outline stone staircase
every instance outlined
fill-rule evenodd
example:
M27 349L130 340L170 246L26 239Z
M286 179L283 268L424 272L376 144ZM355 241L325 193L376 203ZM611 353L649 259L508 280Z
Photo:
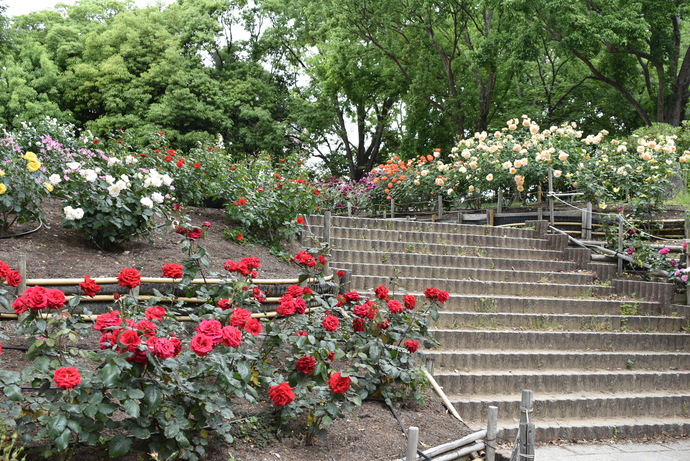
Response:
M425 287L434 286L452 294L432 332L442 346L425 354L434 358L434 375L463 418L473 427L484 427L488 405L498 405L502 439L512 441L517 430L521 389L533 389L535 401L534 416L537 441L637 438L661 435L687 435L690 431L690 335L683 330L687 307L673 304L673 285L617 279L615 265L592 261L589 249L568 247L567 236L547 233L546 221L529 221L524 229L500 228L472 225L342 217L331 218L330 235L334 268L351 270L351 289L370 295L375 286L394 283L421 297ZM309 228L315 237L323 237L323 217L310 217Z

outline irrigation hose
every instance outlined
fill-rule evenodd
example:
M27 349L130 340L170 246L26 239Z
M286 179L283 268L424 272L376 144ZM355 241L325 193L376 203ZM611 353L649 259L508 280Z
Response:
M389 409L399 424L402 431L406 439L408 439L408 433L401 419L396 411L393 406L390 398L386 397L385 396L384 400ZM427 461L431 461L431 458L418 448L416 448L416 452Z
M16 234L4 235L0 235L0 239L13 238L29 235L36 232L42 228L43 224L42 218L38 218L39 224L35 229L23 232Z

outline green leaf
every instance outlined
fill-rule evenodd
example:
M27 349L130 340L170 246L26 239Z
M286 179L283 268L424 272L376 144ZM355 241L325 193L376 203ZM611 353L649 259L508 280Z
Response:
M69 444L70 439L71 435L71 431L69 429L65 428L54 440L55 445L58 451L62 451L66 450Z
M115 364L110 363L105 365L101 371L100 376L103 383L106 387L112 386L120 375L122 371Z
M22 401L23 397L19 386L12 384L14 385L9 385L4 387L4 393L9 400L16 401Z
M122 456L129 452L132 444L132 440L124 435L118 435L110 440L108 444L109 452L109 457L114 458Z
M245 383L250 381L251 376L251 370L247 363L243 362L239 362L237 365L237 370L241 378Z
M138 418L140 414L140 407L139 403L135 400L126 400L123 405L125 413L133 417L134 418Z
M144 394L143 401L149 408L149 412L155 411L159 406L161 402L161 398L160 394L158 390L155 386L147 386L144 390Z
M49 420L48 424L50 428L50 432L49 433L51 438L56 438L62 434L65 429L67 425L67 418L64 413L58 412L54 417Z
M140 389L134 388L131 388L127 389L127 394L130 398L135 399L143 399L145 395L144 391Z

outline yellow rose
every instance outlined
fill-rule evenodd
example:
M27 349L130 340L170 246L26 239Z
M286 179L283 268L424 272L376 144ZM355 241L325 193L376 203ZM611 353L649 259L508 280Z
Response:
M37 161L31 161L27 164L27 168L30 172L34 172L36 171L41 167L41 163Z
M38 160L38 159L35 153L31 152L27 152L21 157L30 162L37 162Z
M42 183L48 192L52 192L54 189L54 187L49 183L47 182Z
M4 183L0 183L0 195L4 194L6 192L7 188Z
M0 170L0 176L5 176L5 172L2 170Z

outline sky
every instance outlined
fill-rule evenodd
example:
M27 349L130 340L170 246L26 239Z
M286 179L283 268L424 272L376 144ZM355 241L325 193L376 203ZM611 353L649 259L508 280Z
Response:
M58 3L75 4L77 0L0 0L0 4L6 5L7 9L5 12L6 16L9 17L21 15L36 11L51 9ZM134 0L135 5L142 7L144 6L156 4L157 0ZM167 4L172 2L172 0L163 0L162 3Z

